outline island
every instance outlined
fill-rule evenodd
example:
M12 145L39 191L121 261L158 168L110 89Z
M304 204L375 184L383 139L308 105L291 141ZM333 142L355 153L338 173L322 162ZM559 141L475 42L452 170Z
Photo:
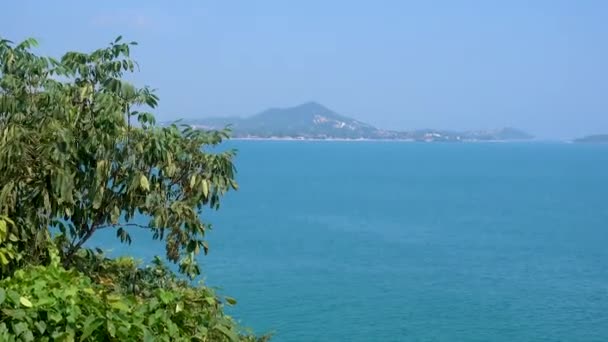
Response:
M469 131L464 132L428 129L405 131L379 129L367 123L339 114L316 102L308 102L297 106L285 108L272 108L252 116L246 117L218 117L184 120L180 123L199 129L217 129L230 126L233 133L233 137L239 139L329 140L389 140L439 142L530 140L534 136L514 128L502 128L493 130Z
M597 134L595 135L590 135L580 138L574 140L575 143L608 143L608 134Z

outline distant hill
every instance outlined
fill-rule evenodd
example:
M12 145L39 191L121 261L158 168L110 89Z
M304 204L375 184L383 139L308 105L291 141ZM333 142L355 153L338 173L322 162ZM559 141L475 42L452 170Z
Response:
M285 108L272 108L252 116L244 118L233 117L223 118L213 118L187 121L187 123L204 128L219 128L230 124L236 137L290 137L313 138L342 138L346 139L369 138L377 138L379 130L368 124L340 115L329 109L315 102L308 102L295 107Z
M191 120L185 120L181 122L202 129L216 129L231 125L235 138L281 138L304 139L378 139L424 141L482 141L505 140L520 140L531 139L532 136L522 131L512 128L484 131L457 132L433 130L400 131L386 130L379 129L369 124L339 114L316 102L309 102L294 107L284 108L272 108L249 117L220 117Z
M580 138L574 140L574 142L579 143L608 143L608 134L599 134L595 135L591 135Z

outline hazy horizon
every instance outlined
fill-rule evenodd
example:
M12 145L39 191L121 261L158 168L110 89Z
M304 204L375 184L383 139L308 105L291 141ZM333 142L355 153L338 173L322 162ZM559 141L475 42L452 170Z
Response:
M113 0L93 3L73 1L41 2L27 1L6 3L0 17L3 24L2 37L16 41L31 37L39 39L41 52L56 56L68 50L89 50L102 47L119 35L140 43L132 52L142 70L131 77L138 85L149 85L157 89L161 99L157 114L158 120L218 116L249 116L272 107L289 107L313 100L341 114L386 129L412 130L425 128L459 130L469 130L516 127L542 138L568 139L596 133L608 133L608 47L603 42L608 33L608 3L600 1L509 1L501 4L477 1L430 1L420 2L382 1L284 2L280 1L232 2L187 1L172 3L157 1L120 2Z
M320 105L340 115L366 123L378 129L393 131L415 131L434 130L448 132L459 132L492 130L513 128L521 130L534 136L533 140L544 140L549 141L553 140L566 141L597 134L587 134L583 136L571 137L552 137L540 137L536 136L535 132L529 131L520 127L508 126L485 127L474 129L459 129L430 127L417 127L406 129L398 129L387 127L381 127L371 122L352 117L347 114L336 112L330 107L318 102L318 101L311 100L294 105L282 107L269 107L263 110L253 113L245 115L211 115L188 117L183 117L176 120L189 120L212 119L246 119L254 117L259 114L265 113L266 111L276 109L284 110L291 109L307 104L312 103ZM169 123L175 121L171 119L162 122Z

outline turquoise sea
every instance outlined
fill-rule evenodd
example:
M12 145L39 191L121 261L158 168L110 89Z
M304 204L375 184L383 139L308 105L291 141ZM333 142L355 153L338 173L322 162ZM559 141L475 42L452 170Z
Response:
M210 254L202 259L206 282L240 301L231 313L258 332L274 331L276 341L608 341L608 146L556 143L445 143L234 141L229 143L240 151L236 161L241 189L225 198L220 211L207 217L215 225L209 236ZM122 248L106 235L95 240L106 249L131 252L144 259L165 252L160 244L148 243ZM149 240L134 232L134 239Z

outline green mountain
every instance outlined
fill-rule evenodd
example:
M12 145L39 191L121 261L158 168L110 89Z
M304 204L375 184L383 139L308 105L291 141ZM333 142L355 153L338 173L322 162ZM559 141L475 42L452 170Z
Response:
M591 135L580 138L574 140L574 142L579 143L608 143L608 134L599 134L595 135Z
M217 117L183 121L183 123L202 129L216 129L231 125L235 138L282 138L305 139L377 139L427 141L481 141L504 140L518 140L531 139L532 136L522 131L512 128L484 131L457 132L433 130L400 131L386 130L379 129L371 125L339 114L315 102L309 102L294 107L284 108L272 108L249 117Z
M377 138L379 130L370 125L341 115L315 102L309 102L295 107L285 108L272 108L252 116L244 118L233 117L223 118L212 118L186 121L186 123L203 128L219 128L230 124L236 137L288 137L311 138L342 138L346 139L369 138Z

